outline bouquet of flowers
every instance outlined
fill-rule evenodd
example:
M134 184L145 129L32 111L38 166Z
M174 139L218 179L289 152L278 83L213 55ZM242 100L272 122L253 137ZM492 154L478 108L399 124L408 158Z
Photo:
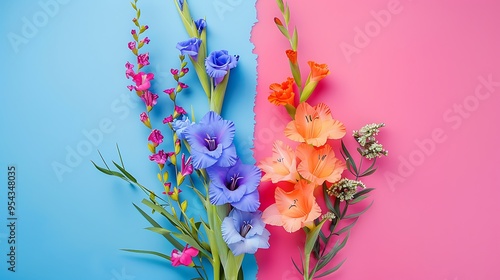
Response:
M388 153L375 138L383 124L369 124L353 134L360 157L358 165L345 144L341 142L341 158L337 157L329 141L342 139L346 133L345 124L333 118L330 108L325 104L310 105L308 100L315 90L318 83L330 73L326 65L310 61L310 73L304 82L298 62L298 35L296 27L291 33L289 27L290 7L281 0L276 1L284 19L274 18L277 27L291 44L291 49L286 51L292 75L283 82L272 84L268 101L286 109L291 118L284 132L289 141L298 143L292 147L279 139L274 142L272 156L260 162L257 166L243 162L238 156L233 138L237 132L233 121L222 118L221 114L230 74L238 65L239 57L224 50L209 51L207 40L208 25L205 19L193 19L187 0L173 0L188 37L177 43L179 66L170 70L174 86L164 90L165 94L157 94L151 84L155 74L145 70L150 63L149 53L142 50L151 42L147 35L148 26L140 23L141 13L137 0L130 3L135 12L134 25L128 47L135 57L135 63L126 62L125 75L132 83L127 87L143 101L144 110L138 117L148 131L147 147L150 153L149 158L158 168L157 179L161 188L149 188L140 183L125 167L118 148L120 163L113 161L113 169L101 156L104 165L93 164L104 174L118 177L141 189L146 196L142 201L143 206L133 205L151 225L148 230L163 236L174 247L170 254L154 251L129 249L125 251L155 255L167 260L174 266L187 266L195 270L199 279L244 279L242 264L245 254L253 254L259 249L269 248L270 234L264 224L283 226L286 231L293 232L303 228L305 232L302 265L293 264L305 279L325 276L337 270L342 262L331 268L330 264L336 253L346 245L348 234L331 248L331 243L350 231L357 219L369 206L357 213L349 213L348 206L364 201L371 189L366 187L359 179L374 173L376 159ZM198 121L193 109L185 110L187 104L180 104L177 97L188 87L183 78L191 73L193 68L207 100L207 110ZM261 213L258 188L262 182L271 181L275 191L275 202ZM171 113L165 114L161 126L156 128L152 112L157 106L160 96L171 101ZM194 215L189 212L189 202L198 198L205 213ZM314 193L319 188L328 211L323 212ZM368 168L362 168L363 158L372 161ZM354 178L350 179L342 175L346 169ZM190 197L180 193L190 188ZM163 221L154 218L155 212ZM169 226L161 226L166 221Z

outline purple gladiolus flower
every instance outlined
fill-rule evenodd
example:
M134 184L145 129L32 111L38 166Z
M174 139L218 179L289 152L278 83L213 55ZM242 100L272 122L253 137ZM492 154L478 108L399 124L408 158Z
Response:
M206 28L207 24L205 20L205 19L200 18L202 19L199 19L195 21L194 22L199 35L201 35L201 34L205 28Z
M186 135L185 134L186 129L190 126L192 125L192 124L188 117L183 116L183 118L181 119L177 119L173 120L172 125L172 127L176 133L179 139L184 140Z
M193 167L196 169L206 168L215 165L225 167L231 166L236 163L237 157L236 150L233 142L235 131L234 123L230 121L222 119L217 113L210 111L203 117L199 123L189 126L185 131L185 137L191 147L191 154L193 162Z
M253 254L260 248L265 249L269 248L269 244L268 241L271 233L265 228L265 225L261 218L262 213L259 211L251 213L249 212L244 212L234 208L223 221L221 227L223 239L235 256L246 253Z
M230 69L236 67L238 62L239 56L233 56L228 54L228 51L224 50L216 51L210 53L210 55L206 58L205 63L206 70L208 75L214 79L215 86L219 84L223 79Z
M187 40L180 42L176 45L176 48L180 51L182 55L188 55L194 60L198 59L197 58L199 49L202 42L200 39L196 38L191 38Z
M207 172L211 180L209 191L210 202L215 205L221 205L229 203L235 208L243 211L252 212L257 210L260 205L259 198L259 194L257 190L261 177L261 173L260 169L253 165L244 164L238 160L234 166L228 167L223 167L213 166L207 169Z

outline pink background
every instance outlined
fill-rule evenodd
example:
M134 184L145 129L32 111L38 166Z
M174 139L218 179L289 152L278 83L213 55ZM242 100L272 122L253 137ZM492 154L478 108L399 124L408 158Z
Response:
M322 279L437 279L441 280L500 279L500 220L497 215L500 211L500 185L497 176L500 152L498 148L500 85L485 86L478 77L500 82L500 22L498 1L405 0L397 1L385 0L355 1L323 0L306 1L290 0L292 26L297 25L299 32L299 59L304 73L308 73L307 60L328 63L332 73L322 84L311 103L326 102L332 109L335 118L342 120L350 131L370 122L385 122L387 126L380 135L380 139L390 151L390 156L381 160L379 171L364 181L368 186L378 188L370 198L376 201L373 206L358 222L346 247L334 262L348 258L342 268L332 276ZM256 109L255 155L258 161L270 155L273 139L284 139L283 127L289 121L285 111L266 102L271 82L280 82L290 75L284 51L290 47L274 25L273 18L281 15L274 1L261 1L257 3L259 21L254 27L252 37L258 59L258 91ZM271 232L271 249L258 251L259 279L300 279L290 260L291 255L298 261L298 246L302 247L303 233L288 234L281 228L267 226ZM262 210L272 203L273 189L272 184L262 184ZM387 11L391 4L397 5L383 26L376 22L371 12ZM355 41L358 27L363 31L368 26L369 42ZM355 46L358 53L344 55L341 44Z

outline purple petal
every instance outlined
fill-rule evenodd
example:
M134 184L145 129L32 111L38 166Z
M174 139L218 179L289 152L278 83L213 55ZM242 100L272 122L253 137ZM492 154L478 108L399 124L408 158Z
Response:
M222 236L226 244L231 244L239 242L243 240L244 239L240 234L236 228L240 225L233 222L233 218L229 217L225 217L221 225Z
M218 165L224 167L228 167L234 165L238 159L235 147L232 143L230 146L222 150L222 153L218 161Z
M205 153L197 151L193 149L192 149L191 153L192 159L192 163L194 168L197 169L205 168L209 167L213 165L218 161L214 158Z
M255 211L260 207L259 194L257 190L255 191L243 196L239 201L231 203L231 205L237 209L242 211L251 212Z

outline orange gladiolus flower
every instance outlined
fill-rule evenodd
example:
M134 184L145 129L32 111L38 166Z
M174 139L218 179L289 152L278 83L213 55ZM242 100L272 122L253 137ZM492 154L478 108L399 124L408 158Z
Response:
M308 63L311 69L310 76L310 81L317 82L318 82L328 75L330 74L330 72L327 65L325 64L319 64L315 62L311 61L308 62Z
M270 84L270 88L272 91L269 96L268 99L270 102L278 106L280 105L284 105L289 104L293 106L294 100L295 95L293 90L294 80L295 79L290 78L286 78L288 79L284 82L280 84L276 83Z
M331 183L334 183L341 179L341 174L346 168L345 164L334 156L335 154L330 145L326 144L320 147L315 147L302 143L296 149L297 156L301 161L296 169L302 177L316 185L320 185L327 181Z
M275 141L273 145L273 153L272 157L267 158L262 161L258 166L265 174L261 180L263 181L267 181L271 180L274 184L280 181L286 181L290 182L295 183L299 180L299 176L296 169L297 164L296 159L295 153L289 146L285 144L281 141Z
M313 193L315 186L304 181L301 181L295 185L295 189L290 192L286 192L278 187L275 191L275 197L276 203L269 206L263 213L262 218L265 223L277 226L283 226L287 232L294 232L307 225L312 224L313 221L321 215L321 209L317 203Z
M290 139L294 141L307 143L316 146L321 146L325 144L328 139L341 139L346 133L346 128L341 122L332 118L330 109L326 104L321 103L314 107L304 102L298 106L296 111L295 120L288 123L285 129L285 135Z
M296 64L297 62L297 52L292 50L286 50L286 54L289 60L292 64Z

